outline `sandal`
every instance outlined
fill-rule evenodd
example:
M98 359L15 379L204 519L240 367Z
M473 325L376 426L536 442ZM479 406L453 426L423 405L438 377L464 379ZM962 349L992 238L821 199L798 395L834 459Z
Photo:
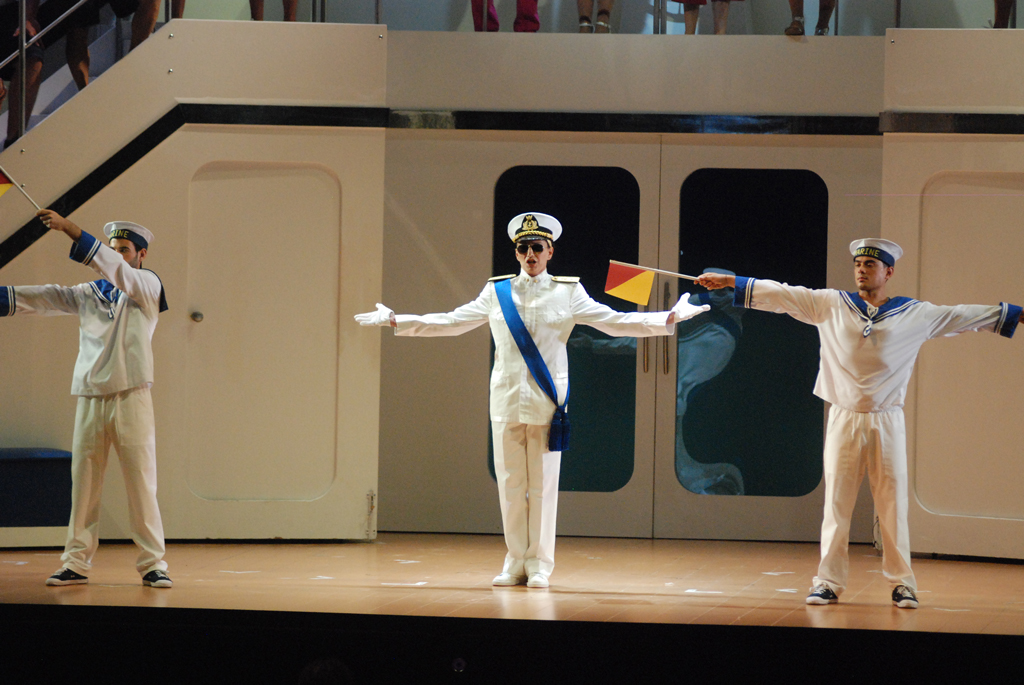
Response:
M579 33L583 34L586 33L594 33L594 27L589 18L585 17L580 17L579 24Z
M794 17L790 26L785 29L784 34L788 36L801 36L805 35L804 24L804 17Z
M829 26L825 25L827 26L821 27L816 27L814 34L816 36L827 36L829 33Z
M602 33L606 34L611 33L611 27L609 22L610 18L610 13L606 10L599 10L597 17L597 21L595 21L595 33Z

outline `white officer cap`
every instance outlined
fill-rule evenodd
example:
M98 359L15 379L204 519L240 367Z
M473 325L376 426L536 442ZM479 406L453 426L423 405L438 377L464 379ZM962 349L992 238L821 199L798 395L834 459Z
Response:
M888 266L892 267L895 263L903 254L902 248L897 244L889 240L872 238L854 240L850 245L850 252L855 258L859 256L871 257L880 260Z
M546 239L552 241L556 240L561 236L562 226L558 220L547 214L536 212L528 212L516 216L508 223L508 233L513 242L524 240Z

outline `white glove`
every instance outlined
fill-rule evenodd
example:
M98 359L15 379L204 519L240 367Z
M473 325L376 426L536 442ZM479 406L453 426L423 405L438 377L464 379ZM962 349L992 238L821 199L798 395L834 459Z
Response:
M693 305L688 302L690 295L689 293L684 293L676 304L670 311L670 312L675 323L687 320L711 309L710 305Z
M394 319L394 312L383 304L376 303L377 311L361 314L354 315L356 322L363 326L391 326Z

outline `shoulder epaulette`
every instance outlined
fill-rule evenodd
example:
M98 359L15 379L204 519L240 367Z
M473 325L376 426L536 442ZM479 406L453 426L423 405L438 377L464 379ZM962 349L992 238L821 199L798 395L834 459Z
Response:
M507 275L495 276L488 279L488 282L493 282L505 280L515 277L515 274L509 274Z
M580 277L564 276L552 276L552 280L556 282L565 283L577 283L580 281Z

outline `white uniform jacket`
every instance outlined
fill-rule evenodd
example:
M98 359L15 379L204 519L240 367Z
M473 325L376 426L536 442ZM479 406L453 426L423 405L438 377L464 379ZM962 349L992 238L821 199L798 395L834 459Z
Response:
M590 298L577 278L553 277L546 272L530 278L524 271L512 280L512 298L554 381L560 403L564 401L569 379L566 343L575 324L586 324L610 335L641 337L673 334L675 325L666 326L668 312L640 313L618 312ZM446 314L396 315L396 336L449 336L460 335L489 321L495 345L495 359L490 382L490 415L492 421L541 425L550 424L556 406L535 382L504 319L493 283L489 282L476 300Z
M874 412L903 406L907 388L920 347L927 340L942 336L953 336L966 331L988 330L1012 338L1022 308L1005 302L997 306L977 305L941 306L904 297L892 298L869 317L867 306L859 294L830 289L818 290L791 286L770 280L736 277L734 303L738 306L786 314L818 328L821 343L820 366L814 394L830 403L854 412Z
M117 252L84 231L81 238L71 248L71 259L92 267L103 279L70 287L57 285L0 287L0 317L21 314L50 315L77 315L80 320L80 348L70 393L81 396L101 396L152 384L154 378L151 340L160 312L168 309L160 278L150 270L132 268Z

